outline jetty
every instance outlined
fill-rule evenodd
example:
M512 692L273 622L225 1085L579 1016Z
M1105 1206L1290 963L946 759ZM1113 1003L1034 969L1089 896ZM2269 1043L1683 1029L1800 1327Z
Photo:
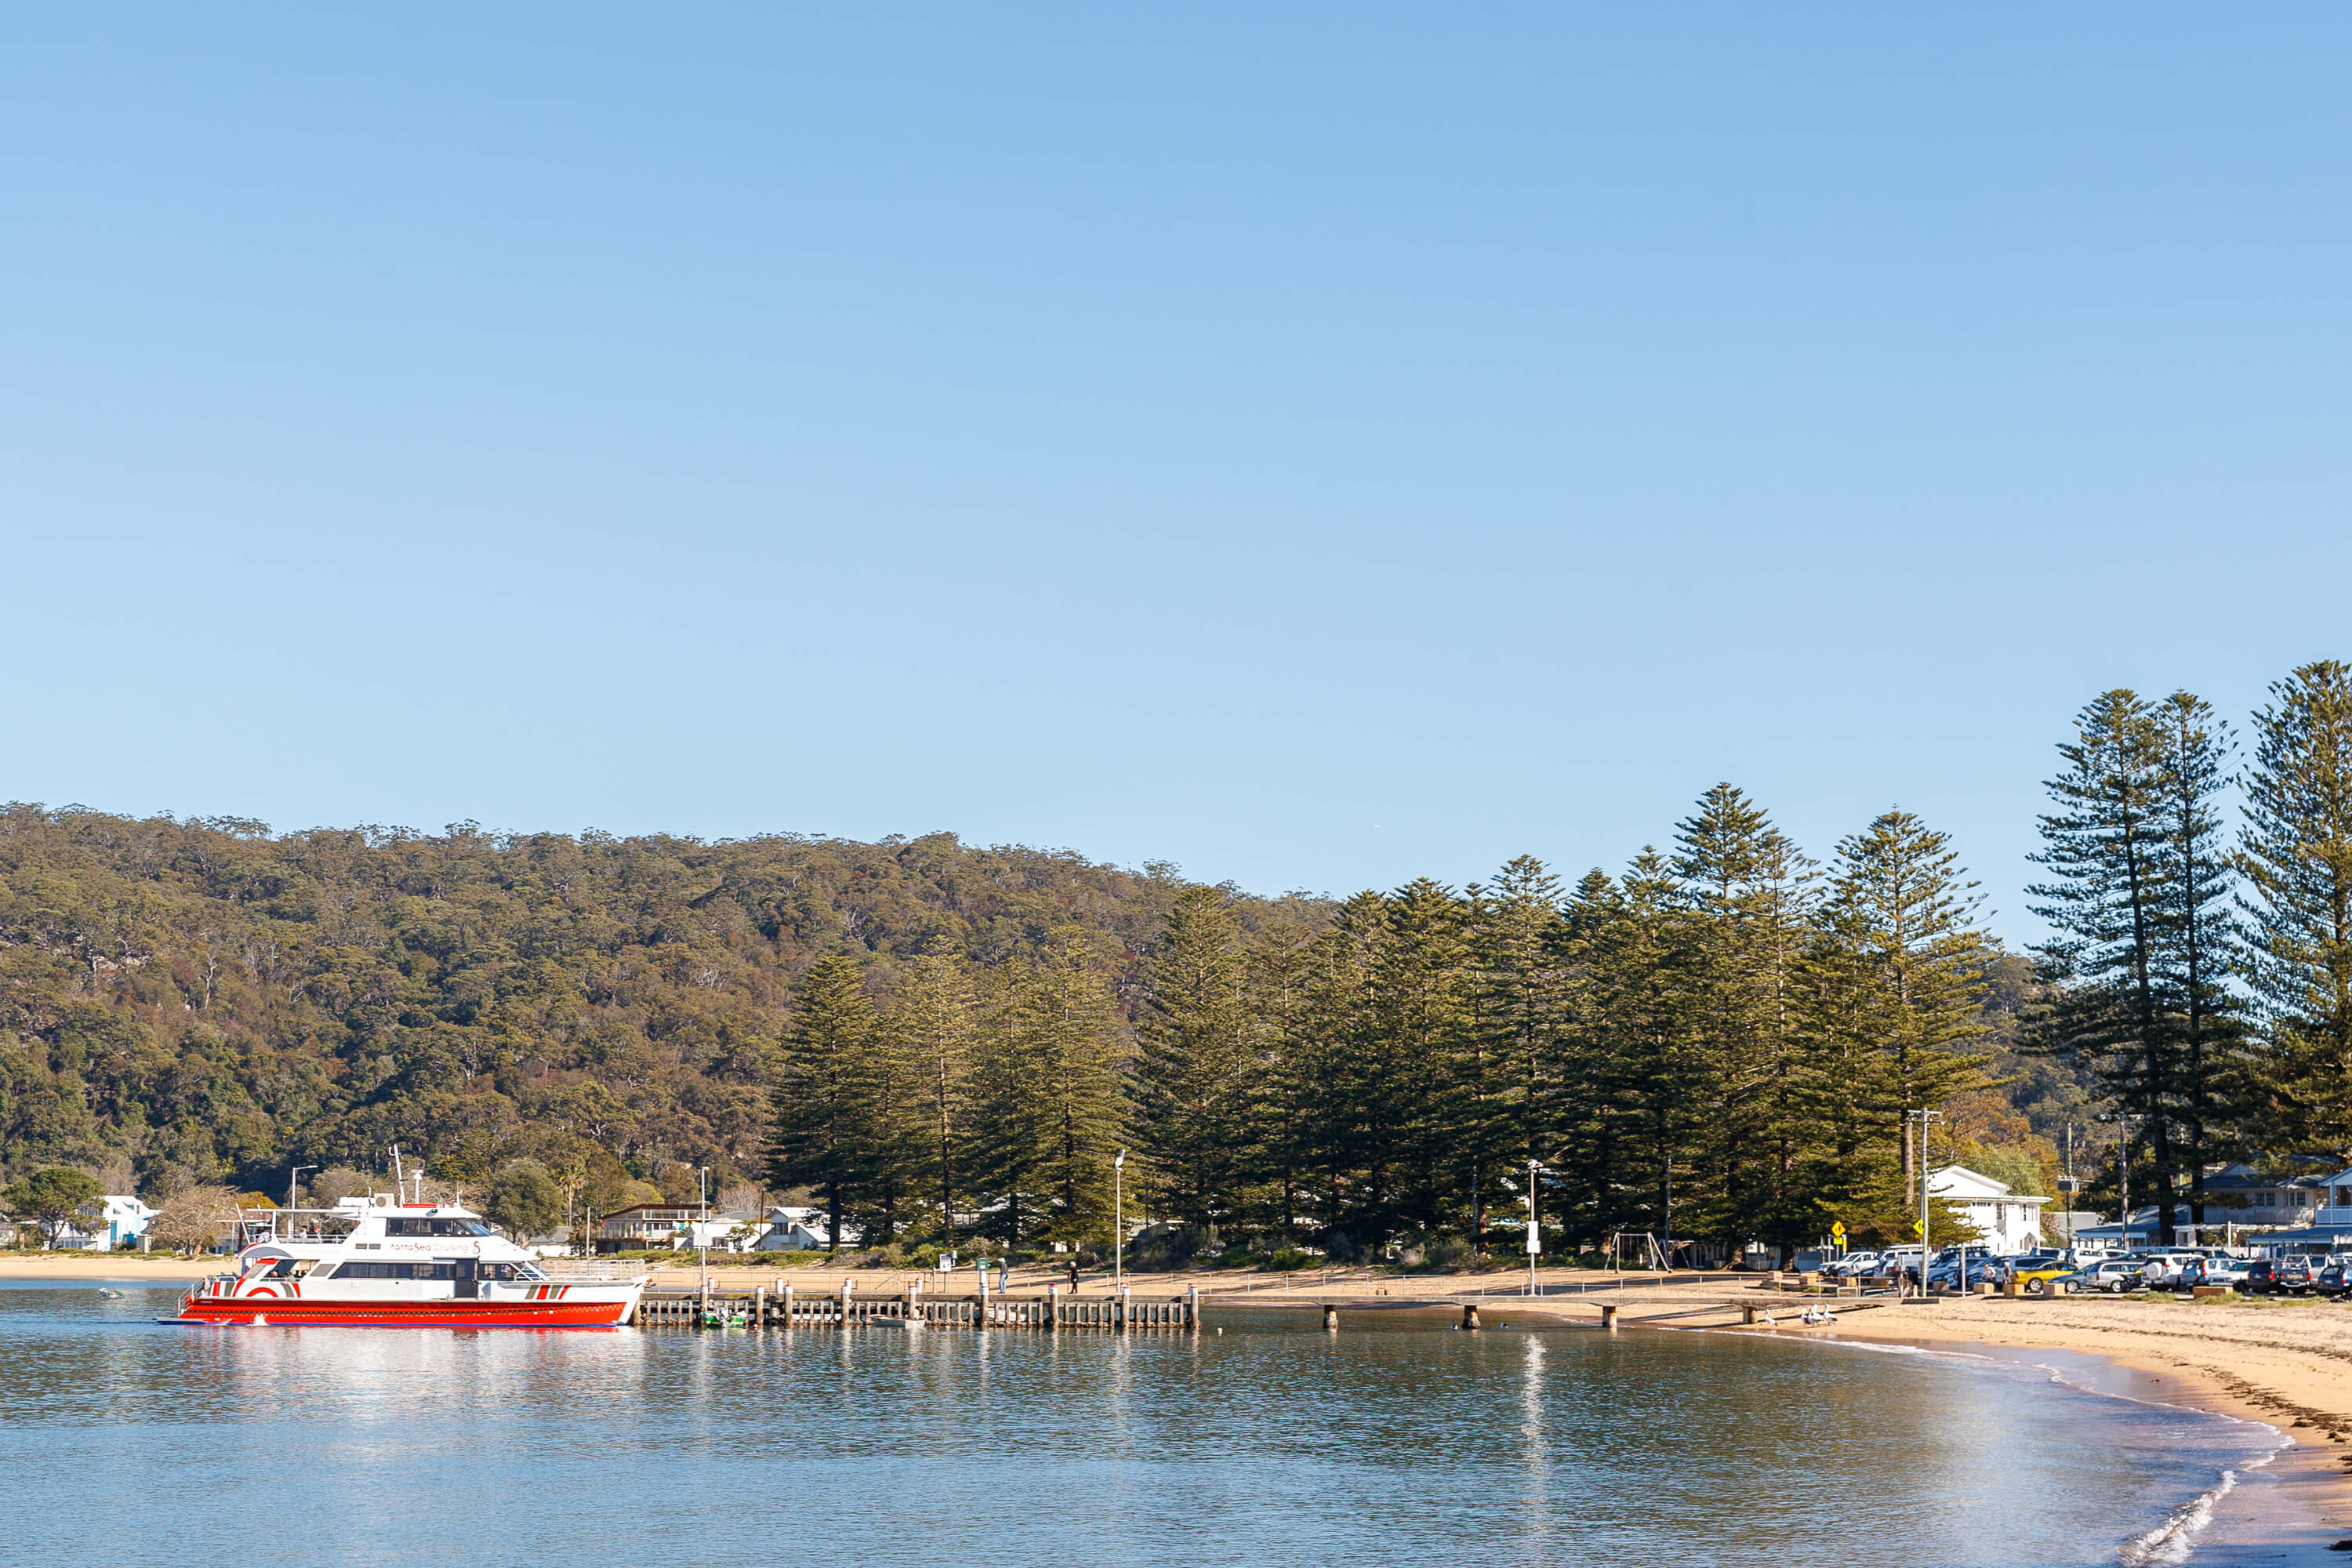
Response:
M917 1286L888 1292L858 1292L847 1282L837 1291L806 1289L783 1283L751 1288L649 1288L641 1294L633 1321L641 1325L786 1327L932 1326L965 1329L1090 1330L1110 1331L1192 1330L1200 1326L1200 1290L1196 1285L1179 1296L1154 1298L1122 1292L1108 1295L1074 1295L1050 1285L1040 1295L980 1290L963 1294L928 1291Z
M1339 1329L1340 1314L1438 1313L1459 1318L1459 1327L1758 1327L1759 1312L1788 1310L1759 1300L1778 1294L1776 1280L1722 1274L1546 1281L1539 1293L1503 1280L1419 1280L1354 1273L1250 1280L1194 1277L1162 1282L1148 1293L1130 1288L1074 1291L1060 1282L1015 1282L1012 1289L935 1288L929 1277L797 1282L778 1273L761 1281L735 1279L658 1279L643 1292L632 1321L646 1327L722 1328L742 1327L879 1328L1184 1332L1201 1328L1203 1311L1286 1310L1318 1311L1327 1331ZM1833 1302L1841 1311L1865 1304Z

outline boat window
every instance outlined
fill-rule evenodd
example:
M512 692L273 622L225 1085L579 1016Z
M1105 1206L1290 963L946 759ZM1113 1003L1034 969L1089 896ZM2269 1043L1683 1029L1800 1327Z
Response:
M385 1220L385 1235L400 1237L485 1237L492 1234L481 1221L467 1218L394 1216Z
M536 1281L544 1279L546 1276L534 1266L527 1262L484 1262L478 1265L478 1279L504 1281Z

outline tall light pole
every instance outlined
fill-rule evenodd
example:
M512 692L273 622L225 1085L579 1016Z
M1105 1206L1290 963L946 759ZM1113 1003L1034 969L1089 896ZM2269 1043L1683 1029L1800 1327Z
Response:
M320 1167L307 1167L296 1166L289 1174L289 1196L286 1207L290 1211L295 1207L299 1174L306 1173L316 1173Z
M1527 1164L1528 1175L1527 1250L1529 1267L1531 1296L1539 1294L1536 1269L1541 1250L1538 1213L1538 1179L1543 1168L1538 1161L1531 1158Z
M2074 1212L2072 1205L2079 1190L2073 1162L2074 1132L2077 1125L2070 1121L2064 1124L2064 1165L2061 1184L2065 1204L2064 1234L2068 1252L2072 1254L2074 1247L2072 1215Z
M1122 1147L1114 1157L1115 1190L1114 1249L1115 1297L1123 1293L1123 1167L1127 1151Z
M2129 1252L2132 1248L2132 1212L2129 1201L2128 1171L2128 1146L2131 1139L2130 1122L2147 1119L2140 1113L2116 1112L2097 1118L2103 1121L2113 1121L2118 1126L2120 1231L2123 1251Z
M1921 1239L1918 1284L1920 1296L1924 1299L1927 1295L1930 1245L1929 1164L1927 1155L1928 1131L1931 1121L1942 1119L1942 1113L1923 1109L1906 1114L1919 1122L1918 1150L1920 1180L1918 1228ZM1961 1273L1965 1276L1965 1256L1961 1262Z

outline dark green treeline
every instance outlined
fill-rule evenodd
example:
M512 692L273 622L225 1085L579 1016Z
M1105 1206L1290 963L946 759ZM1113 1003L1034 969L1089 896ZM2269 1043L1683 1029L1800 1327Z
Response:
M1529 1162L1546 1172L1539 1206L1547 1228L1581 1244L1622 1229L1735 1244L1811 1240L1838 1217L1858 1235L1899 1230L1910 1160L1902 1112L1984 1087L1991 943L1975 924L1976 900L1945 837L1907 814L1891 811L1839 845L1827 868L1808 861L1738 790L1710 790L1664 853L1646 852L1620 878L1591 873L1571 889L1526 858L1466 889L1423 880L1328 906L1299 899L1270 906L1197 885L1177 894L1143 965L1130 1031L1097 953L1074 935L992 969L935 953L875 997L845 956L809 973L775 1095L776 1184L814 1188L826 1207L890 1234L946 1237L945 1220L1011 1241L1103 1240L1112 1201L1111 1153L1131 1149L1126 1188L1139 1209L1206 1231L1252 1229L1355 1253L1407 1237L1458 1237L1475 1246L1525 1226Z

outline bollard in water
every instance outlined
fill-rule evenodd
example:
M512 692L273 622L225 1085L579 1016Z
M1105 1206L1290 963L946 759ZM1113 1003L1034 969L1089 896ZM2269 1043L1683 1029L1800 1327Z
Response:
M1465 1331L1475 1331L1481 1328L1478 1309L1475 1303L1465 1303L1460 1328Z
M1615 1331L1618 1328L1618 1320L1619 1307L1613 1303L1604 1303L1601 1308L1603 1328L1610 1331Z
M1337 1332L1339 1325L1337 1307L1328 1304L1323 1307L1323 1327L1328 1331Z

